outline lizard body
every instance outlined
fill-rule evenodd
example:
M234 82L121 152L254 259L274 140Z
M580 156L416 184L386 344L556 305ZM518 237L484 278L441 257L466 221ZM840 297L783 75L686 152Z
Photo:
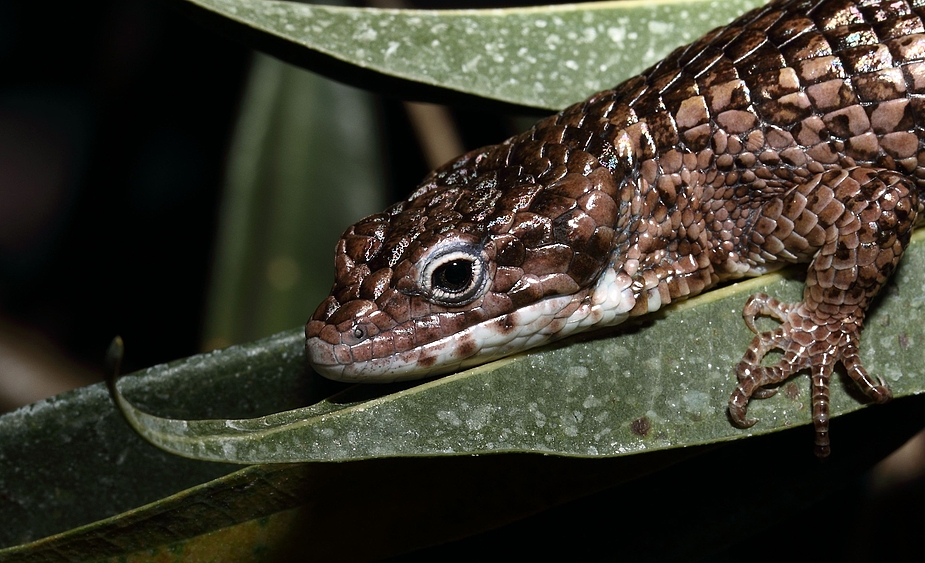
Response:
M336 284L306 326L307 350L314 368L327 377L350 381L391 381L439 374L482 363L585 330L613 325L699 293L723 281L766 273L794 263L808 263L804 297L800 303L781 303L766 295L751 296L743 311L745 322L757 334L735 371L739 382L728 403L731 420L742 427L756 423L745 415L749 399L773 396L773 386L801 370L810 370L817 455L828 455L828 381L838 362L875 402L890 400L889 388L866 373L857 352L866 309L897 266L914 227L925 215L925 0L780 0L748 13L674 53L642 74L537 123L532 129L501 143L467 153L431 173L407 199L348 228L336 247ZM764 314L782 322L776 330L760 334L753 320ZM776 366L761 366L763 357L774 348L784 352Z

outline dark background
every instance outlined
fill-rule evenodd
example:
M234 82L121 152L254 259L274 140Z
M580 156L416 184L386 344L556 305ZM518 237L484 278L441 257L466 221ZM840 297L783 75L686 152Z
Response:
M200 352L201 327L227 151L252 53L247 48L193 22L168 4L154 0L120 0L85 3L0 2L0 323L0 336L19 342L37 338L90 372L99 370L102 355L113 336L120 334L129 343L126 372ZM380 104L378 128L386 138L390 200L405 196L428 171L399 101L385 98ZM463 141L470 148L501 140L510 134L493 111L457 110ZM478 6L480 2L418 2L419 6Z
M112 336L122 334L132 345L128 368L144 366L196 353L225 153L249 59L247 48L205 31L157 1L121 0L89 3L0 2L0 242L0 314L6 323L32 330L59 346L65 355L87 365L97 366Z

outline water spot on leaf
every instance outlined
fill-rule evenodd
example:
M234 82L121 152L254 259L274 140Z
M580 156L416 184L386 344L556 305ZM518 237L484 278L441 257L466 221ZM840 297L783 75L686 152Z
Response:
M437 418L442 421L452 425L453 426L460 426L462 422L455 412L451 411L437 411Z

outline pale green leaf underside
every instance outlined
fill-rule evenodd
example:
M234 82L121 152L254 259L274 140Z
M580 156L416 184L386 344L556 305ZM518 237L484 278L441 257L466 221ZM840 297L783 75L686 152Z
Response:
M793 302L801 297L802 283L773 274L700 296L658 315L653 321L611 337L572 343L503 360L365 402L344 405L328 402L256 419L240 420L185 421L157 418L133 408L122 396L117 399L138 432L160 447L188 457L246 463L350 460L376 457L504 452L534 452L573 456L610 456L735 439L780 430L810 421L808 378L799 376L786 384L787 390L768 400L752 400L748 411L761 421L749 431L732 427L724 409L735 384L733 369L752 337L740 318L745 296L761 291ZM921 230L907 251L901 267L871 313L863 337L861 354L870 372L884 378L897 397L925 391L925 329L921 320L925 305L925 236ZM861 408L852 385L839 378L833 381L831 412L840 415ZM301 334L294 332L278 336L296 354L303 345Z
M680 45L690 43L708 31L765 2L761 0L656 0L594 3L530 8L483 10L383 10L312 5L262 0L188 0L189 2L265 33L363 68L404 79L525 106L558 110L599 90L609 88L649 67Z

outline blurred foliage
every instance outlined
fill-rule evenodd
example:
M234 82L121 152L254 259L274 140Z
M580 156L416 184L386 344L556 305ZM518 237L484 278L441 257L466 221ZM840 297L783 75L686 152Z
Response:
M333 250L340 233L354 220L382 209L385 203L380 140L372 95L328 80L259 53L254 60L228 160L228 176L223 200L204 337L207 350L252 340L289 327L303 325L326 294L333 278Z

